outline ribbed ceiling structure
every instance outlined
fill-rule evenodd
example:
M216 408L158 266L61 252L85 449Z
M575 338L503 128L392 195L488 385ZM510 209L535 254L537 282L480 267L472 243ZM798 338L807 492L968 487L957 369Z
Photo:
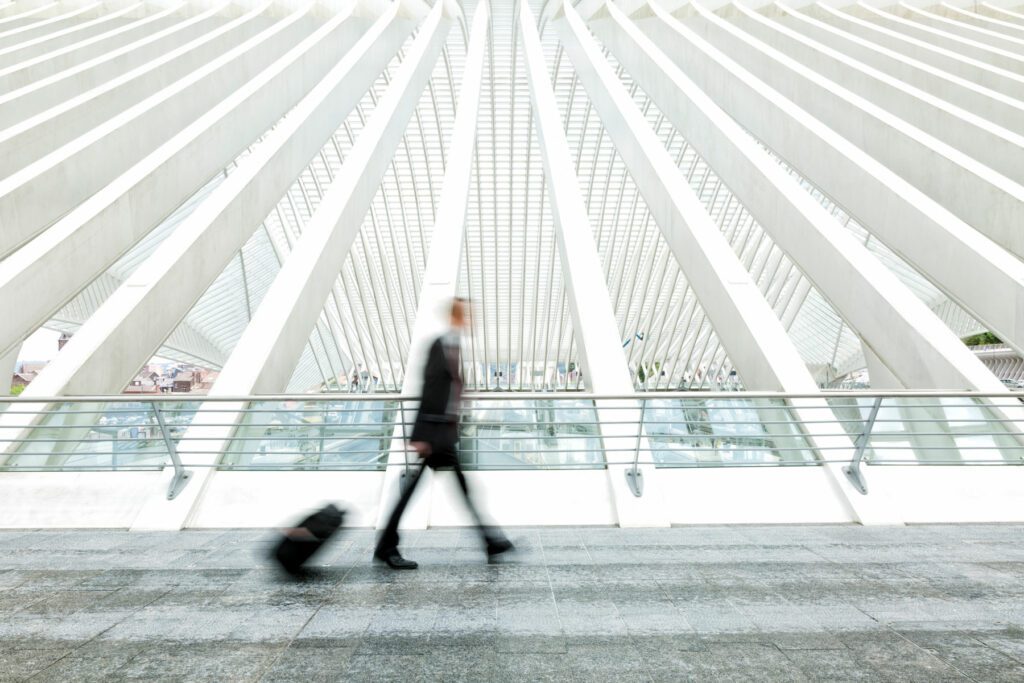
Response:
M222 370L215 393L364 390L400 392L437 322L439 303L457 292L474 300L473 333L463 342L466 382L477 390L681 389L723 386L797 391L836 384L865 367L876 388L996 389L999 383L957 338L989 329L1020 352L1024 340L1024 12L1018 0L991 3L618 0L468 1L192 2L85 2L14 0L0 5L0 345L7 358L40 326L74 333L73 339L28 390L31 396L118 393L154 354Z

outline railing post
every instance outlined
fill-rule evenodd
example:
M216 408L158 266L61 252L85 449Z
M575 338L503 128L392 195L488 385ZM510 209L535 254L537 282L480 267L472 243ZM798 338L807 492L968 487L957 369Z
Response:
M643 481L642 472L638 467L640 448L643 435L643 430L646 400L640 398L640 415L635 450L634 462L631 468L625 470L625 476L629 487L634 496L641 497L643 493Z
M183 467L175 445L168 429L162 411L155 400L151 405L162 434L163 439L174 468L175 473L167 492L167 499L172 500L183 490L193 473Z
M867 496L868 490L861 468L862 460L882 402L882 397L876 397L863 430L856 441L854 455L850 465L843 467L843 472L858 491Z
M400 416L402 435L402 448L404 467L399 479L399 485L400 489L403 493L410 484L411 478L409 463L408 440L408 433L405 415L404 401L399 401Z

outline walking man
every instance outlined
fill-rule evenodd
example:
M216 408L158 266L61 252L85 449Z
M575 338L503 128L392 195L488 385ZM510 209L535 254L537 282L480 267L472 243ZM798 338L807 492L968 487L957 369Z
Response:
M458 419L462 388L460 353L460 337L468 322L468 301L457 297L451 304L448 330L431 344L424 371L421 402L409 443L424 462L424 467L419 468L401 495L377 544L373 557L394 569L415 569L418 564L400 555L398 529L401 517L421 477L426 466L439 470L453 470L462 491L465 503L481 535L487 555L491 557L512 549L512 545L496 527L486 527L471 499L466 479L459 463L457 451L458 435Z

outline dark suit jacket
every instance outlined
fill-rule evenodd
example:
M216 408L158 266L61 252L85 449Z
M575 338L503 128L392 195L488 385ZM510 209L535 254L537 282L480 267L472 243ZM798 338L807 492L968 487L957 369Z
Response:
M431 345L424 373L421 401L410 440L427 442L431 445L432 453L426 464L433 466L443 466L456 458L455 450L458 437L458 404L461 394L461 381L458 348L446 350L442 338L438 337Z

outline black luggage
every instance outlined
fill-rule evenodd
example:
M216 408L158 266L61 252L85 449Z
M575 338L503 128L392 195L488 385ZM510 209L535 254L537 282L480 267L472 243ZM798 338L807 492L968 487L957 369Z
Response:
M293 528L286 530L283 538L277 546L273 554L284 570L293 575L301 574L303 566L341 526L344 513L331 503L300 522Z

